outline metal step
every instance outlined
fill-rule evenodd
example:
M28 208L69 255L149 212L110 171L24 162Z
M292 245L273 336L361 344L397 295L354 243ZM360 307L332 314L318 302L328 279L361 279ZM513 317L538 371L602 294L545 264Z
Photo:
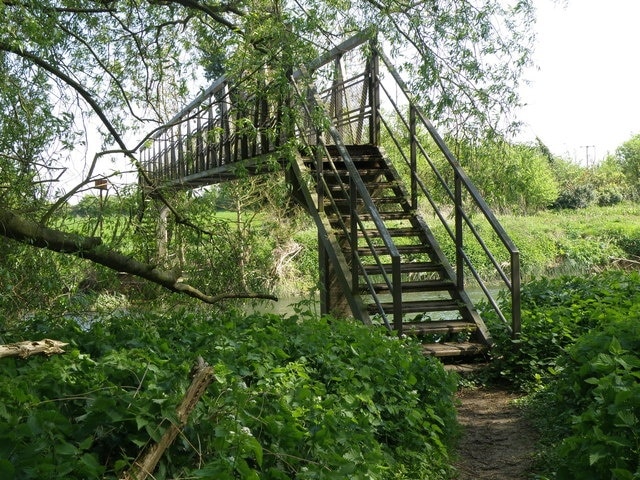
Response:
M415 273L438 272L443 271L443 267L438 263L434 262L408 262L399 264L401 273ZM380 265L376 264L362 266L364 270L368 275L382 274L381 267L387 275L391 275L392 271L392 264L384 264Z
M375 182L375 191L379 191L383 189L390 189L397 188L399 184L396 180L381 180ZM333 182L327 182L329 187L332 192L338 192L342 191L342 187L338 184L334 184ZM342 183L344 183L347 188L348 186L348 180Z
M408 245L395 245L400 255L421 254L430 254L433 250L429 245L417 244L412 244ZM374 246L372 249L367 246L357 248L358 255L363 256L373 256L374 254L378 256L385 255L389 255L388 248L383 245L379 246Z
M410 281L402 282L402 293L409 293L432 292L444 291L448 291L455 288L454 282L447 279L434 279L432 280ZM382 293L389 293L390 289L386 283L374 283L372 286L375 292L379 294ZM361 289L368 291L368 288L365 284Z
M413 227L396 227L387 229L391 237L420 237L421 235L420 230ZM369 238L381 238L381 233L376 229L366 229L365 232ZM364 235L359 231L359 237Z
M382 221L403 220L408 220L412 219L416 215L412 212L408 212L403 211L399 212L378 212ZM359 213L358 215L361 221L371 221L372 217L370 214L363 213ZM342 213L342 218L350 218L351 214L349 213ZM331 215L328 216L331 217Z

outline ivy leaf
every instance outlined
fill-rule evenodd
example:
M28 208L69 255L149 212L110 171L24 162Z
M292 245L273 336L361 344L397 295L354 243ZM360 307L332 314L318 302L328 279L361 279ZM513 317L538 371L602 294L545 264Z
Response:
M4 459L0 459L0 478L8 480L13 480L15 477L15 469L12 463L8 460Z

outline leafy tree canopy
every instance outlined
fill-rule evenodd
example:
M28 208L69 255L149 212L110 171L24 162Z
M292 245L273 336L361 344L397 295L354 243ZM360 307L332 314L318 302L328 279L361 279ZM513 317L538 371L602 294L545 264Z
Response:
M437 122L458 134L503 130L513 126L504 115L518 102L517 90L523 69L529 64L532 42L533 0L429 0L417 2L402 0L305 0L165 0L161 1L119 0L0 0L0 145L0 211L14 212L0 216L1 233L24 242L28 235L10 233L8 225L20 219L14 213L27 213L36 224L47 224L72 193L90 186L99 170L108 169L110 156L124 155L135 168L142 138L177 112L209 78L225 71L239 81L266 66L275 79L354 33L375 26L380 39L405 71L426 110ZM103 148L94 156L86 146L97 141L87 133L96 122L102 133ZM72 189L64 183L70 164L83 175Z
M616 157L619 164L636 197L640 194L640 134L637 134L622 144L616 151Z

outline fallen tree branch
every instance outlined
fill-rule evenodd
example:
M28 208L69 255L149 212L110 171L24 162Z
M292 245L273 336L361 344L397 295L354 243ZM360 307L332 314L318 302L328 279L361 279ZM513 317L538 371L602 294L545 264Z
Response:
M174 441L180 431L186 424L189 416L208 387L214 378L214 370L199 356L191 372L192 378L192 382L185 395L181 403L176 410L178 424L171 424L157 443L149 447L134 463L131 467L121 478L121 480L144 480L148 477L151 477L159 461L166 450Z
M8 210L0 208L0 235L4 236L35 247L42 248L61 253L69 254L92 261L119 272L125 272L143 278L159 285L171 291L187 295L209 304L213 304L229 298L257 298L277 301L277 297L269 294L251 293L208 295L193 286L182 282L179 274L173 271L162 270L153 265L144 263L109 248L102 243L102 239L97 237L87 237L52 229L18 215Z
M3 345L0 345L0 358L9 357L17 357L25 359L36 354L43 354L47 356L64 353L63 347L69 345L60 341L48 339L44 339L39 341L26 341Z

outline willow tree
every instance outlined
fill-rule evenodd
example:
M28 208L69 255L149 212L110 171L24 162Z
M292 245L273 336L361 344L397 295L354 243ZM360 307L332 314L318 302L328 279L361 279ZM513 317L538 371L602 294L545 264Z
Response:
M531 0L418 0L303 0L100 0L0 0L0 161L0 235L6 237L2 248L11 249L14 241L77 256L119 271L130 272L170 288L211 302L219 299L182 282L176 274L119 252L103 238L82 236L51 222L71 196L91 187L96 179L117 175L111 166L115 158L124 159L132 171L141 174L137 156L147 137L164 123L212 77L224 72L240 75L266 65L273 76L285 79L286 72L357 32L375 27L380 41L390 48L424 108L440 127L457 133L508 130L514 126L507 114L519 102L517 92L523 69L529 64L534 13ZM175 221L190 228L198 228L168 199L163 200Z

